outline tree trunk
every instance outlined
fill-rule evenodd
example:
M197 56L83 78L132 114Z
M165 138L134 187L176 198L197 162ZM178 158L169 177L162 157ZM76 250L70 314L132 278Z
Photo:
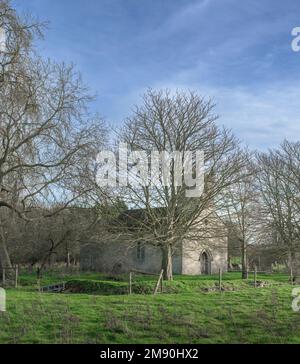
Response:
M291 252L290 255L290 266L292 278L293 283L300 283L300 253L298 252Z
M242 239L241 242L242 261L242 279L248 279L248 273L247 256L247 245L245 239Z
M2 279L3 269L4 267L5 269L5 276L8 281L12 280L14 276L14 270L13 272L11 261L8 253L5 239L3 235L4 234L0 234L0 276Z
M71 265L70 253L68 251L67 253L66 266L68 269Z
M228 256L228 270L231 270L232 269L231 258L232 257Z
M163 277L164 280L173 280L173 276L172 257L172 248L170 244L168 244L162 247L162 269L164 270Z
M4 236L0 236L0 268L12 268L11 260L10 259L7 249L5 239L2 237Z

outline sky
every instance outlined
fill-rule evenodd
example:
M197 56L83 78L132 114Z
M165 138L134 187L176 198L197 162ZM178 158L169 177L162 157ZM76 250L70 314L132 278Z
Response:
M291 47L292 38L291 32L294 27L300 26L300 4L298 0L107 0L12 0L13 5L20 13L30 13L42 21L49 21L44 38L37 46L42 55L60 62L74 63L92 92L97 97L92 107L111 124L118 125L130 114L133 106L141 102L141 97L147 88L164 88L195 91L208 98L212 98L216 104L216 112L219 116L218 124L231 129L245 145L262 150L278 146L284 138L294 141L300 139L300 52L294 52Z

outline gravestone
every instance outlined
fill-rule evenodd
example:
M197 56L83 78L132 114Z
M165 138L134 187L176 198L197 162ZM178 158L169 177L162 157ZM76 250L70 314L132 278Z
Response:
M4 289L0 287L0 312L2 312L6 311L6 293Z

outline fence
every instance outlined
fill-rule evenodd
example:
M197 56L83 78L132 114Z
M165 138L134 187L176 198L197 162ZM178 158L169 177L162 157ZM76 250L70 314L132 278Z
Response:
M129 272L129 295L133 294L132 293L132 285L133 277L136 273L137 274L148 276L158 276L158 280L155 286L153 293L155 296L158 292L160 288L160 290L161 294L163 291L163 274L164 270L160 270L162 271L158 274L145 272L141 271L134 270Z

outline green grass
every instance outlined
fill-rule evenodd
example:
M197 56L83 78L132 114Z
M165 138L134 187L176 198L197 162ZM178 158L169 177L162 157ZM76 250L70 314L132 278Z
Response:
M286 275L259 275L257 279L269 283L263 288L253 288L251 276L248 281L241 281L239 273L224 274L223 283L227 290L222 292L211 290L217 284L217 276L176 276L173 282L165 282L164 287L169 293L155 295L149 294L127 295L125 290L121 295L108 295L112 292L127 289L127 276L109 277L94 273L88 273L71 276L55 273L43 277L42 284L57 283L61 281L79 281L90 293L66 293L60 294L40 293L36 291L36 278L32 275L21 275L21 282L23 286L18 289L7 289L7 312L0 314L0 343L300 343L300 313L294 313L291 308L291 286ZM144 287L141 293L151 293L155 284L154 277L136 276L134 282L137 287Z

